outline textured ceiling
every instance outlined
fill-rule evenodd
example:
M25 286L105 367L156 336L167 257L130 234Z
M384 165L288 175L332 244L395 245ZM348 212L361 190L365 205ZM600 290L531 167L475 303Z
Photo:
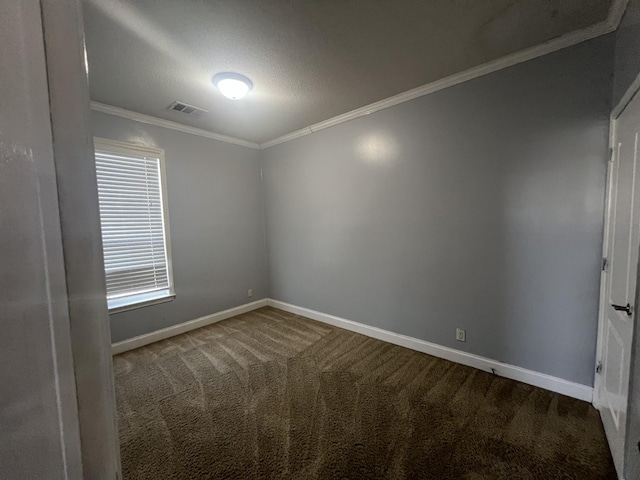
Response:
M260 143L531 46L605 20L612 0L165 0L83 0L92 100L242 139ZM251 78L255 88L241 102L225 99L210 82L214 74L221 71L236 71ZM166 109L176 99L209 111L198 119Z

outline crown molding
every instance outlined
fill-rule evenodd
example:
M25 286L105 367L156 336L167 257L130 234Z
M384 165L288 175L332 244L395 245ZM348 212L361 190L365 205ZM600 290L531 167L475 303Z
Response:
M616 30L627 6L628 0L614 0L606 20L590 27L566 34L538 45L497 59L399 94L320 122L260 144L260 149L265 149L363 116L439 91L497 71L512 66L525 62L612 32Z
M260 145L244 140L197 128L147 115L131 111L117 107L101 103L94 101L90 101L91 109L95 111L112 115L138 122L157 126L178 131L185 133L204 137L246 147L256 149L260 149Z

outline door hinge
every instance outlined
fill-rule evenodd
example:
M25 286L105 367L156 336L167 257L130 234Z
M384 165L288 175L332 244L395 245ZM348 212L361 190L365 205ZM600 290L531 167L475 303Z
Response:
M611 147L609 147L609 161L612 162L614 161L614 149Z
M602 370L602 362L600 361L596 364L595 373L597 374L601 374Z
M601 269L602 271L606 271L608 263L608 259L607 258L603 258L602 261Z

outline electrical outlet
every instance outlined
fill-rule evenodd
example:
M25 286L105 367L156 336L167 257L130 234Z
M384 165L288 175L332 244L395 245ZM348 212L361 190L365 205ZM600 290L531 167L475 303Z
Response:
M253 290L251 289L250 288L247 292L247 296L250 297L254 296L253 295Z
M466 342L466 330L458 328L456 328L456 340L462 342Z

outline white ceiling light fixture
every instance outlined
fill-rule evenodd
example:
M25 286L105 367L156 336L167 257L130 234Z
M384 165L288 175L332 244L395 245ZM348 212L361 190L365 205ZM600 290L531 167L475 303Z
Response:
M246 96L248 92L252 89L253 85L250 79L240 74L231 72L222 72L217 74L213 78L213 82L218 88L222 94L228 98L235 100L239 100Z

